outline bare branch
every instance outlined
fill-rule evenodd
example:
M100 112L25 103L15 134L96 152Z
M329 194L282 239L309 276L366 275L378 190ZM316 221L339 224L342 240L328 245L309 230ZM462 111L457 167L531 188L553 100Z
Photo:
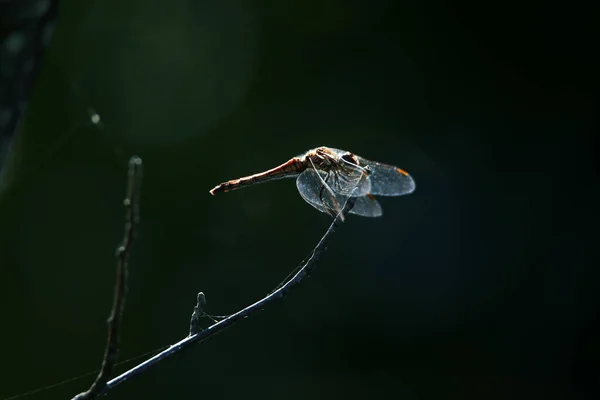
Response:
M203 330L198 329L198 319L205 315L203 308L207 302L202 292L198 293L197 303L190 322L190 335L144 362L116 377L108 382L98 394L104 394L125 381L141 374L152 366L189 347L193 344L204 341L252 314L261 310L269 304L282 299L287 295L291 288L300 283L315 267L317 259L326 248L326 243L337 227L344 219L343 214L347 213L353 206L356 198L350 198L346 203L341 212L337 214L328 229L313 250L302 263L296 273L284 284L262 299L247 307L227 317Z
M135 234L135 228L139 220L139 200L142 172L142 160L135 156L130 159L129 164L127 192L124 200L125 212L125 222L123 243L116 249L117 267L113 305L108 321L108 337L101 369L95 381L88 390L75 396L72 400L91 400L107 390L107 382L111 375L118 356L120 327L123 314L127 290L128 258Z

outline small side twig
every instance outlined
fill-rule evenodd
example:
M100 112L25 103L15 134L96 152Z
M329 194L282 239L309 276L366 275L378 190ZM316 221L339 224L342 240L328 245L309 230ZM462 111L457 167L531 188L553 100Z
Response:
M203 292L199 292L197 296L197 303L193 310L193 312L190 320L190 324L189 335L197 334L201 329L199 327L199 322L201 318L207 315L204 311L204 307L206 306L206 298Z
M203 292L198 293L197 303L191 318L189 335L185 338L140 364L107 382L98 394L104 394L125 381L139 375L154 365L172 356L193 344L201 342L213 336L255 312L261 311L268 304L284 298L292 288L301 282L314 269L317 259L326 248L326 243L337 227L344 220L344 216L354 205L356 198L350 198L346 203L340 213L336 215L333 221L316 246L302 264L297 272L285 283L262 299L247 307L225 318L203 330L198 328L198 319L205 314L203 308L207 304Z
M87 391L76 395L72 400L90 400L95 398L106 390L108 380L111 375L118 356L120 327L122 318L127 290L128 262L129 254L135 234L135 228L139 220L139 199L142 171L142 162L141 158L134 156L129 161L127 192L124 200L125 214L124 236L123 241L116 251L117 267L114 296L111 312L107 321L108 325L108 333L107 342L100 372L94 382Z

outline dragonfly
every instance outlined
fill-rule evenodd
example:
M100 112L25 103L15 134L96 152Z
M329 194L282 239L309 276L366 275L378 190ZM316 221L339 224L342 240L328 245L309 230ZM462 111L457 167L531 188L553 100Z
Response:
M218 185L209 191L212 195L278 179L296 177L296 186L302 198L313 207L322 212L334 216L339 214L342 207L350 197L354 197L355 203L349 212L356 215L367 217L381 217L382 209L375 196L400 196L412 193L416 187L414 179L404 170L394 166L368 160L347 151L322 146L308 151L291 159L276 167L263 172L224 182Z

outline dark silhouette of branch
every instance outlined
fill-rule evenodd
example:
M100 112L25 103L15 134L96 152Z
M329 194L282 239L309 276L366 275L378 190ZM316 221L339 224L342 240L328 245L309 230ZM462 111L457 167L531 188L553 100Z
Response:
M326 248L326 243L337 227L343 220L343 215L353 207L356 198L350 198L346 203L341 212L337 214L328 229L313 250L300 266L297 272L285 283L262 299L247 307L227 317L203 330L198 329L198 317L207 316L203 309L206 303L203 292L198 293L197 303L190 322L190 335L144 362L118 376L107 383L102 395L125 381L142 373L154 365L187 348L192 344L204 341L252 314L261 310L269 304L282 299L287 295L291 288L300 283L315 267L317 259Z
M142 160L135 156L130 159L129 164L127 191L124 201L125 211L125 224L123 241L116 251L117 267L114 298L110 315L108 319L108 333L107 342L100 372L94 382L88 390L75 396L72 400L85 400L94 399L100 394L106 391L108 379L110 378L118 356L120 327L123 314L126 295L127 291L128 259L135 234L135 228L139 220L139 200L142 172Z
M43 54L51 39L58 14L58 0L2 0L0 4L0 62L2 66L0 70L0 173L1 173L12 143L27 105L37 75L43 60Z

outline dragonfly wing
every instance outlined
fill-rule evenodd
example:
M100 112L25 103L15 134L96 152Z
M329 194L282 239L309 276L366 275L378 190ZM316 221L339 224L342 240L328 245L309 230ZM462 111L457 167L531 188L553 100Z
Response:
M324 181L329 184L327 181L328 175L320 170L318 174L314 169L307 169L297 177L296 183L299 193L304 200L318 210L324 213L330 214L334 214L342 208L349 197L335 192L332 194L328 189L324 187ZM368 217L378 217L382 215L381 207L373 195L369 195L357 197L355 204L349 212L358 215Z
M315 208L320 211L329 214L330 212L326 207L322 199L330 198L329 192L325 189L323 191L328 193L322 194L323 183L321 179L325 177L325 173L321 173L321 178L315 170L311 169L307 169L298 176L296 183L299 193L304 200Z
M398 196L412 193L416 187L414 179L407 173L401 169L393 166L368 160L357 156L361 166L366 168L370 172L369 176L370 184L370 193L374 195L391 196Z
M355 203L353 207L350 211L350 213L366 217L378 217L382 216L382 209L380 205L374 196L370 194L365 195L357 198Z

